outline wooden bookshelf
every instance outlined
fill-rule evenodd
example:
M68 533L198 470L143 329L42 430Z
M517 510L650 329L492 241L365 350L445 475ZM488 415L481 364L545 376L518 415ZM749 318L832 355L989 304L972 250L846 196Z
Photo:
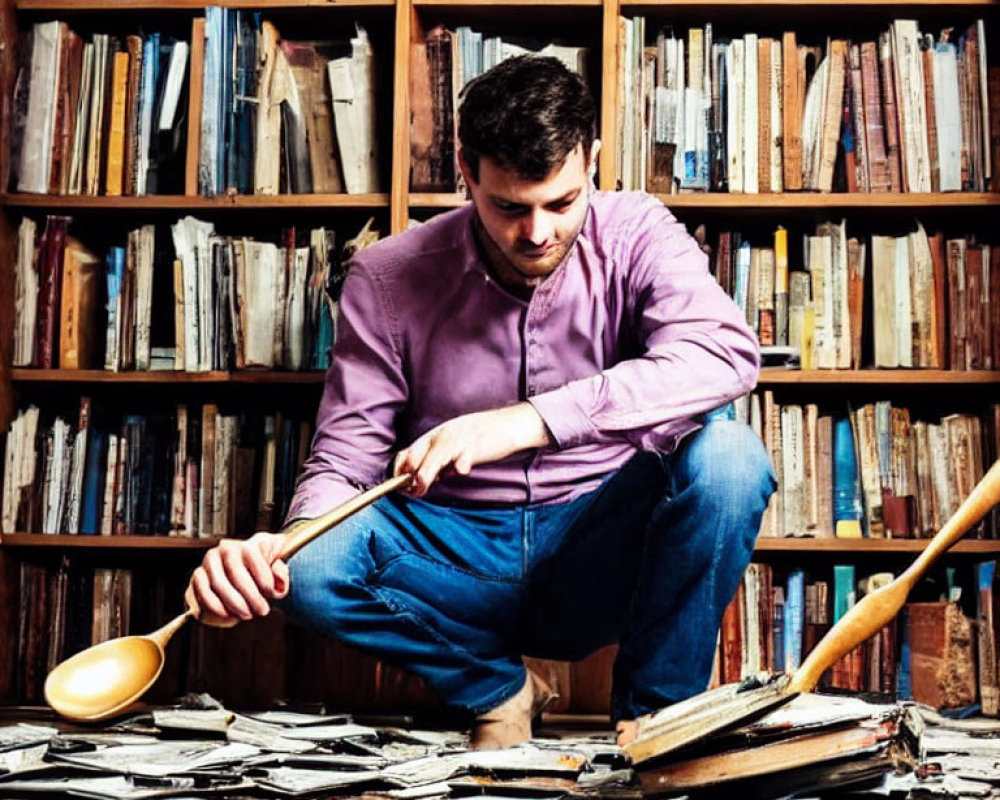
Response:
M870 554L916 554L923 551L927 545L929 539L873 539L801 538L795 537L781 538L759 537L756 543L755 553L849 553L861 555ZM971 539L960 541L949 550L950 553L969 554L996 554L1000 545L996 540L984 540Z
M220 542L218 537L193 538L174 536L111 536L20 533L16 534L0 534L0 546L15 548L64 548L106 550L159 550L196 551L209 549Z
M1000 206L1000 194L967 192L943 193L835 193L795 192L748 194L738 193L711 192L707 193L683 193L657 196L669 208L679 208L769 211L781 211L798 209L811 210L881 210L910 211L951 209L994 208Z
M864 370L802 370L773 367L762 369L758 384L764 386L793 384L834 385L904 385L915 389L923 385L1000 385L1000 370L963 371L907 369L887 370L868 369Z
M668 3L671 7L686 8L751 8L765 13L773 9L774 13L779 13L783 7L831 8L835 9L846 6L864 7L865 9L886 8L894 11L899 8L950 7L995 7L995 0L925 0L860 0L810 0L806 3L799 0L765 0L761 3L754 0L680 0ZM637 8L664 7L662 0L621 0L621 9L626 10Z
M206 372L144 371L113 372L101 370L82 370L11 368L10 379L15 383L104 383L143 384L228 383L251 384L317 384L323 382L324 373L320 371L210 371ZM789 385L904 385L912 387L950 385L987 386L1000 384L1000 370L968 371L928 370L802 370L773 367L761 370L758 386Z
M169 0L163 3L156 0L16 0L16 8L20 11L55 11L78 12L121 11L143 10L148 11L175 10L180 11L203 11L205 4L196 0ZM284 9L315 8L328 9L334 7L394 7L397 0L262 0L258 2L254 0L226 0L226 8L242 9Z
M182 393L219 397L235 405L253 402L251 387L272 387L296 404L311 398L324 379L323 373L278 371L144 372L12 368L10 362L13 312L13 261L16 251L16 220L22 213L38 217L49 211L73 212L99 222L204 214L235 229L244 221L250 230L268 215L377 213L380 220L388 213L390 233L404 231L413 210L421 218L466 204L465 195L410 192L410 44L419 23L482 21L497 29L520 33L585 26L593 47L591 86L599 90L599 135L604 143L597 177L601 190L615 189L614 160L618 139L616 111L620 15L649 14L651 19L676 18L678 28L707 21L780 31L804 22L811 35L833 21L839 33L853 31L854 18L871 20L989 16L993 43L1000 34L1000 0L626 0L311 0L230 0L228 8L273 10L276 18L313 23L331 14L346 21L353 12L379 18L386 45L376 56L392 79L384 84L392 96L378 99L382 163L382 193L249 196L228 193L212 199L189 194L134 197L32 195L0 191L0 426L6 431L19 393L37 398L49 390L66 398L101 386L104 394L126 396L130 386L171 400ZM762 228L786 215L796 220L823 219L842 213L867 220L918 216L922 219L990 220L1000 206L1000 193L828 193L792 192L748 194L708 193L662 194L657 198L687 223L738 217ZM18 563L72 557L97 562L135 563L167 553L176 553L172 565L214 546L219 539L164 536L95 536L18 533L0 535L0 641L17 642ZM100 30L106 19L110 26L134 25L152 13L183 30L204 13L204 0L0 0L0 98L12 97L17 29L64 14L87 30ZM1000 371L899 370L797 370L763 369L758 387L822 399L824 390L841 397L890 389L937 398L952 386L961 405L964 391L977 402L1000 387ZM868 568L912 558L926 546L925 539L762 538L755 543L756 561L832 565L839 556ZM292 687L297 677L310 686L329 679L311 649L301 664L283 638L277 644L276 668ZM964 564L969 557L1000 558L1000 540L962 540L951 551ZM229 679L238 684L246 666L209 655L207 675L224 690ZM0 657L0 700L13 698L13 650ZM369 661L343 657L338 650L338 674L373 668ZM586 666L574 667L573 682L602 688L604 678L588 674ZM9 118L0 119L0 166L8 153ZM188 186L197 185L197 160L187 161ZM9 102L0 106L9 115Z
M363 209L388 208L389 194L320 194L242 195L233 193L212 198L186 195L150 195L137 197L58 195L6 194L0 201L11 208L77 209L127 211L157 210L187 212L223 210L278 210L282 209L303 210L336 208L341 209Z
M147 371L113 372L98 370L77 370L16 368L11 370L11 380L16 383L100 383L135 384L321 384L325 373L316 371L301 372L279 371L213 371L203 372Z
M0 546L15 548L65 548L106 550L209 550L222 540L217 537L195 538L171 536L112 536L24 533L0 534ZM851 553L860 555L878 553L915 554L923 551L929 539L851 539L790 537L786 538L761 537L756 541L755 554L778 553ZM963 554L995 554L999 548L996 540L961 540L948 552Z

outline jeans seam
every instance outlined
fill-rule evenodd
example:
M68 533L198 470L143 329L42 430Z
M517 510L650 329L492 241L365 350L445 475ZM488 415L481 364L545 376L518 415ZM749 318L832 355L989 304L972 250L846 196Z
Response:
M518 585L524 581L516 577L505 577L486 574L456 566L421 553L409 552L404 552L392 556L379 564L370 574L367 582L372 583L372 578L378 578L382 576L387 568L395 562L403 558L411 557L420 559L426 562L466 576L494 583Z
M412 625L420 629L440 644L455 652L461 653L473 661L482 663L482 658L471 652L467 649L443 636L423 615L395 601L391 596L391 590L378 585L370 587L373 594L396 616L409 619ZM477 716L495 707L516 694L520 685L508 694L501 692L501 700L497 702L488 702L466 707L468 711Z

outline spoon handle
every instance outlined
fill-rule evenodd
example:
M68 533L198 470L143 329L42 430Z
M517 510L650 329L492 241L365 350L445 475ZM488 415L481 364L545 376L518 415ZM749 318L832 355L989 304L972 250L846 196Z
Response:
M408 485L413 477L408 472L389 479L363 492L325 514L297 525L287 532L278 556L283 560L290 557L305 545L345 519L389 493Z
M165 647L167 643L176 631L186 623L189 618L194 618L196 614L195 610L189 605L184 612L147 636L151 640L157 643L161 650Z

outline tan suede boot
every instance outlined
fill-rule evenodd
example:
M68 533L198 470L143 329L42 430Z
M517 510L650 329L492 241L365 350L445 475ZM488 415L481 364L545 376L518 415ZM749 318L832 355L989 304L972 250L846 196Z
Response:
M477 750L505 748L515 746L529 740L532 734L531 725L533 718L560 696L538 674L529 669L525 683L519 692L499 706L477 717L473 724L470 734L470 749Z

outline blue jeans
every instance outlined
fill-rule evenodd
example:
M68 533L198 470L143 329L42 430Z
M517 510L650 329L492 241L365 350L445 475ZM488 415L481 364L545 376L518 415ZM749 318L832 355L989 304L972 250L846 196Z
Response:
M526 680L522 655L575 661L612 642L620 645L613 672L612 718L628 720L705 690L709 679L721 617L749 562L765 505L776 484L760 438L741 423L713 418L669 456L642 451L592 492L563 504L493 509L448 507L399 495L383 498L306 546L290 562L291 592L282 605L293 619L339 640L366 649L423 677L448 704L479 715L512 697Z

